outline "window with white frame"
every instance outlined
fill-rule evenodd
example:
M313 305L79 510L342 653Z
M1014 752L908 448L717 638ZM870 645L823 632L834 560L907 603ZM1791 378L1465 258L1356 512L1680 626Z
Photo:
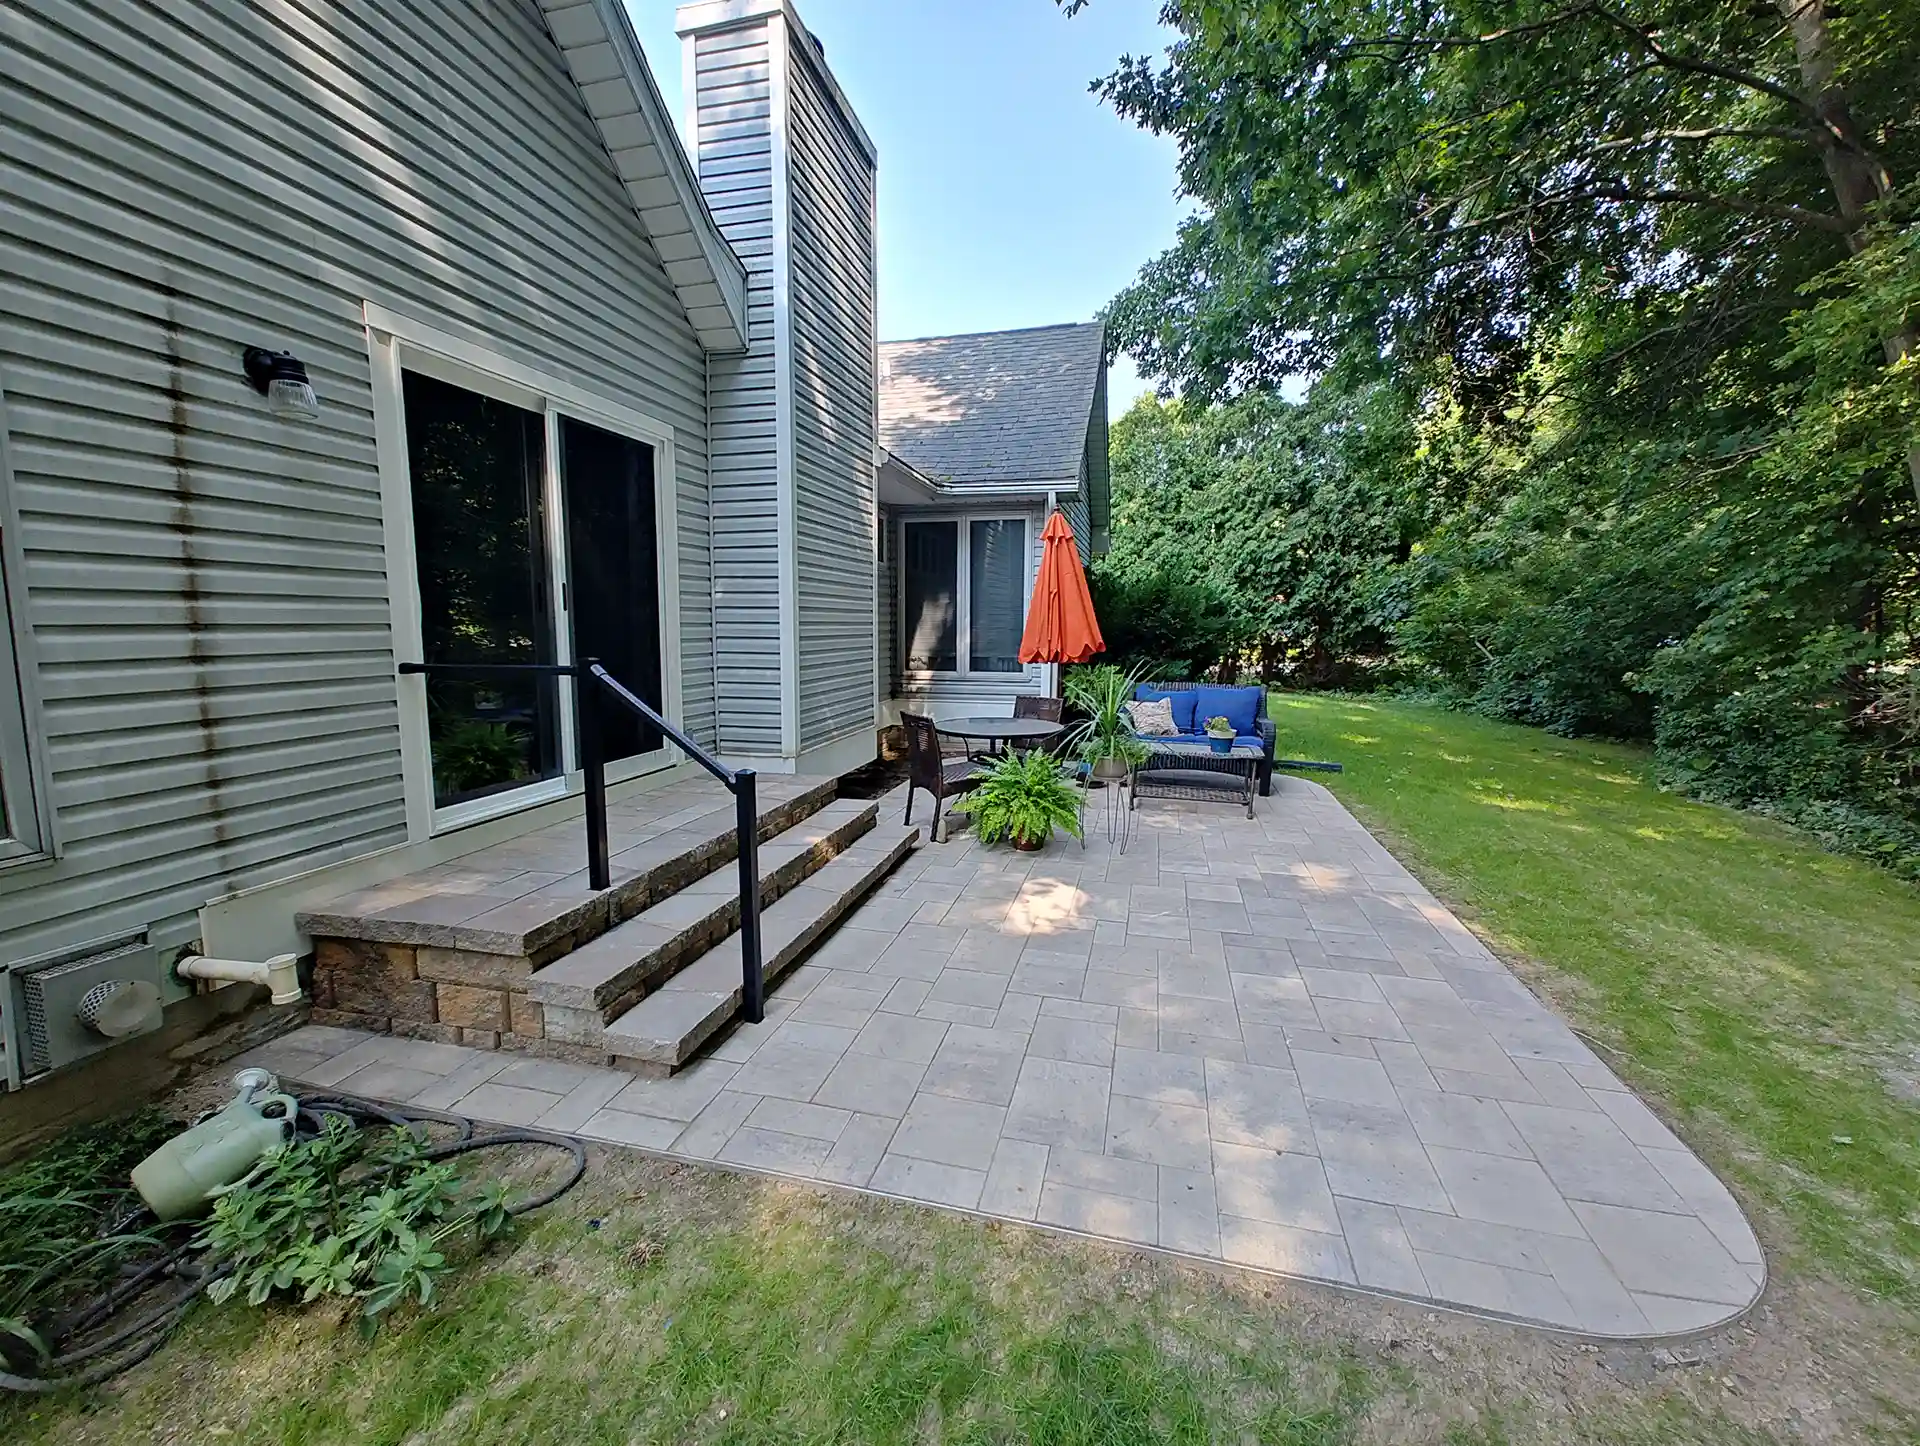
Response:
M0 864L41 855L47 845L36 803L29 728L30 710L18 643L25 639L24 598L20 593L17 527L12 509L11 482L4 427L4 395L0 393Z
M905 520L901 532L902 620L906 671L966 675L1016 674L1024 671L1018 657L1028 595L1029 559L1027 520L1016 516Z

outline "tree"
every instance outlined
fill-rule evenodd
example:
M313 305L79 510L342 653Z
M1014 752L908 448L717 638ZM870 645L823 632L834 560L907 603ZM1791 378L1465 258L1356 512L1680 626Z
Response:
M1113 549L1098 571L1121 653L1165 654L1192 640L1185 656L1201 673L1220 663L1317 687L1351 679L1356 663L1384 655L1390 641L1371 590L1384 569L1405 558L1427 522L1415 473L1399 466L1411 443L1408 410L1399 394L1378 385L1348 394L1328 385L1297 406L1260 392L1217 407L1144 398L1113 426Z
M1182 187L1208 208L1111 308L1116 342L1192 395L1225 395L1342 363L1409 373L1442 358L1465 396L1495 410L1512 398L1533 348L1563 324L1603 306L1643 314L1649 324L1628 340L1636 386L1679 387L1753 327L1776 328L1806 281L1911 220L1913 194L1895 183L1920 171L1920 2L1899 0L1842 14L1823 0L1778 0L1776 5L1680 0L1659 6L1477 0L1444 8L1405 0L1172 0L1162 14L1179 36L1162 63L1131 57L1095 88L1123 114L1180 142ZM1913 352L1912 318L1882 319L1888 360ZM1616 353L1592 357L1602 388Z

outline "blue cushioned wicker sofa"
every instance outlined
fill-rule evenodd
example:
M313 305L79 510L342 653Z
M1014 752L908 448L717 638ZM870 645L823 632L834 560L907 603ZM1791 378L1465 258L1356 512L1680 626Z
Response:
M1136 701L1172 700L1175 726L1182 742L1208 742L1204 724L1209 717L1224 716L1234 725L1237 744L1258 747L1263 753L1256 773L1259 796L1269 796L1276 751L1277 727L1268 715L1267 691L1261 686L1235 687L1181 681L1141 683L1135 690Z

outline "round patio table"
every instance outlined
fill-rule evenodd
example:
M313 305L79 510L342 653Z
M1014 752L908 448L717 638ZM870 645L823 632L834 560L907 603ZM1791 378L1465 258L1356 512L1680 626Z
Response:
M1012 743L1035 744L1064 732L1063 724L1039 719L1027 719L999 716L969 716L935 723L938 733L958 738L965 742L977 740L998 744Z

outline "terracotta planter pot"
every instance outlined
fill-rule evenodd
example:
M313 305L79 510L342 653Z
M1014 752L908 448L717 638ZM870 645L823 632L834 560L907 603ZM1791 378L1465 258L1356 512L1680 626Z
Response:
M1013 840L1014 846L1021 851L1036 852L1043 849L1046 841L1044 837L1030 841L1016 836Z

